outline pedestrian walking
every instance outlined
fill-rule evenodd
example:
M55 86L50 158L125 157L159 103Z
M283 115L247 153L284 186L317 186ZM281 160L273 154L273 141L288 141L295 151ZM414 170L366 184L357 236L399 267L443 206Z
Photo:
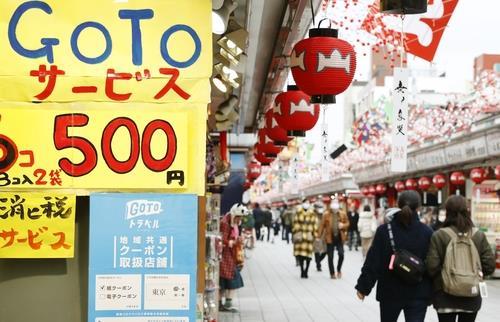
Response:
M482 298L485 294L481 291L486 287L483 281L484 276L491 275L495 269L495 257L484 233L475 228L464 197L460 196L450 196L445 204L446 214L443 226L432 237L429 251L426 262L428 272L433 281L433 292L432 303L437 312L439 322L471 322L475 320L482 303Z
M261 229L263 225L265 216L264 212L260 207L259 203L255 203L252 212L253 217L254 215L255 226L256 238L257 240L261 240Z
M235 204L227 214L221 219L220 226L220 231L222 238L222 242L223 246L222 251L222 259L220 263L220 294L219 311L226 311L237 312L237 309L233 308L232 303L233 294L234 290L238 289L244 286L240 271L241 267L238 267L238 259L240 254L237 253L238 243L243 242L239 236L239 231L238 227L241 223L242 217L247 216L248 212L249 212L247 208L239 204ZM223 305L222 301L223 297L225 301Z
M294 246L294 255L297 260L301 270L301 278L308 278L308 272L313 253L313 248L314 236L316 236L317 230L317 221L316 216L308 200L304 200L294 217L292 231L292 238Z
M273 216L271 210L267 207L266 206L263 210L264 214L264 218L263 225L265 227L264 231L267 232L267 242L269 242L271 237L271 231L273 220ZM261 239L264 240L264 236L265 235L261 234Z
M358 246L361 241L360 238L360 234L358 229L359 215L354 205L353 204L347 214L349 222L348 235L348 245L350 252L352 249L354 245L355 251L358 251Z
M362 251L363 258L365 258L374 236L375 232L377 228L377 220L369 205L365 205L362 212L360 214L358 226L359 226L359 231L361 239L361 243Z
M316 267L317 271L322 271L321 263L327 255L326 243L323 235L318 237L315 241L313 246L314 250L314 255ZM315 213L317 217L318 226L317 228L319 233L321 223L325 208L323 202L319 203L316 203L314 209L315 209ZM322 197L329 199L331 197Z
M380 305L380 322L396 322L402 310L406 321L417 322L423 322L431 299L431 279L425 274L425 267L423 261L428 253L432 231L429 227L421 223L416 212L421 205L420 195L415 191L403 191L398 198L398 210L391 222L381 225L376 231L372 245L369 250L356 285L357 297L362 300L369 295L373 287L377 283L377 291L376 298Z
M293 208L291 207L288 207L285 203L284 208L282 215L282 222L283 226L284 240L286 240L287 244L289 244L292 227L292 223L294 215Z
M341 271L344 258L344 243L347 238L347 231L349 227L349 222L346 213L340 209L340 205L337 200L329 201L332 199L328 198L327 201L317 237L320 238L324 238L326 245L326 250L329 268L330 277L334 279L343 277ZM334 261L334 251L336 248L338 255L337 270L335 274Z

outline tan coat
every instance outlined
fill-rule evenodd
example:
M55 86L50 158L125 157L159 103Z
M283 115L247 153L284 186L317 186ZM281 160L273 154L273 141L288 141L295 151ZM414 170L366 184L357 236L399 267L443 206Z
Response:
M318 237L322 237L328 245L333 242L333 233L332 228L333 212L331 209L327 209L324 213L319 227ZM339 209L338 219L339 217L339 222L344 224L344 227L340 231L342 242L345 242L347 239L347 232L349 225L349 221L347 216L345 212Z

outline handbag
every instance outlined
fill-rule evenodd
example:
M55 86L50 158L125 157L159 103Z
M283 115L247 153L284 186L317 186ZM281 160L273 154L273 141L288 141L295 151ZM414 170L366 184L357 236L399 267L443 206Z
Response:
M303 236L302 232L297 232L292 235L292 242L294 243L298 243L302 242L303 238Z
M409 251L402 249L397 250L394 240L394 237L391 224L389 222L388 228L391 246L393 251L390 261L389 270L402 281L408 284L416 284L422 281L425 270L425 266L423 260Z
M318 253L321 254L326 252L326 244L322 237L314 240L313 247L314 253Z

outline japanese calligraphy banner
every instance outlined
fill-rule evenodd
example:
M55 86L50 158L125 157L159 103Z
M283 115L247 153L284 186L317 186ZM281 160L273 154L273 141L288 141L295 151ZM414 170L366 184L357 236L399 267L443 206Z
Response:
M15 101L131 101L208 103L210 96L209 78L212 72L211 0L191 0L187 1L169 0L154 1L136 0L121 1L101 0L54 0L34 1L12 0L0 2L0 80L3 89L0 100Z
M205 114L199 113L200 106L193 104L166 107L160 104L142 103L119 104L115 103L72 103L70 113L65 104L45 103L41 106L27 103L0 103L0 190L39 189L82 189L88 191L154 190L187 193L204 194L204 184Z
M132 194L91 194L90 199L89 291L88 322L103 321L117 322L124 321L135 321L146 322L152 320L162 322L175 321L182 322L195 321L196 301L197 235L197 211L198 203L196 195Z
M393 99L394 111L392 137L391 162L391 172L407 172L408 129L408 107L409 93L408 88L409 70L405 68L394 68Z
M0 197L0 258L72 258L74 254L74 233L76 196L68 194L36 193L9 193L1 192Z

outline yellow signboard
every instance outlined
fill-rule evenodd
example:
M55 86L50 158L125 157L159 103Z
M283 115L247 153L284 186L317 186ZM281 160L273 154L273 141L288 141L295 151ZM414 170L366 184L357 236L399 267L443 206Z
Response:
M205 113L198 113L204 107L196 104L171 104L167 106L149 103L77 103L67 104L47 103L41 104L19 103L0 103L0 190L67 189L82 189L88 191L152 190L187 193L204 194L204 166L206 122Z
M72 258L74 254L75 207L76 201L75 195L61 194L8 193L2 192L0 196L0 258Z
M1 101L130 101L208 103L210 93L209 78L212 72L211 0L158 0L154 1L134 0L119 1L105 0L56 0L34 1L10 0L0 2L0 81L2 85Z

